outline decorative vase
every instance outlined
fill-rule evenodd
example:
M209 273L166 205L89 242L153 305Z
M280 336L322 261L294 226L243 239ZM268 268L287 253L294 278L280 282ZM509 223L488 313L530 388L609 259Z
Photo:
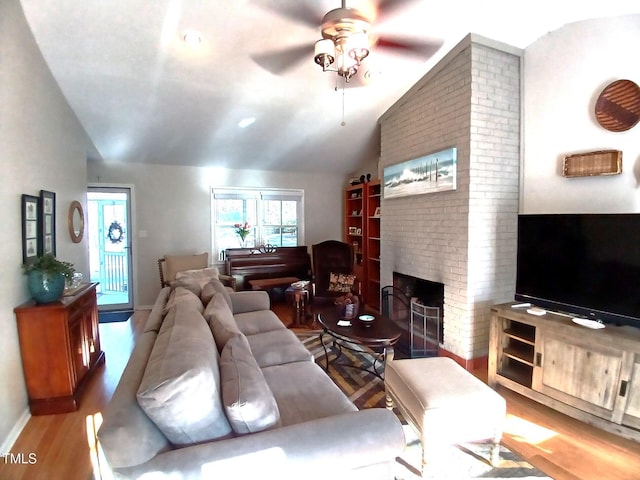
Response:
M247 236L244 236L238 235L240 246L242 248L246 248L247 246Z
M49 273L36 270L33 270L28 273L28 288L33 298L37 303L41 304L53 302L59 300L62 296L65 285L65 277L59 273Z

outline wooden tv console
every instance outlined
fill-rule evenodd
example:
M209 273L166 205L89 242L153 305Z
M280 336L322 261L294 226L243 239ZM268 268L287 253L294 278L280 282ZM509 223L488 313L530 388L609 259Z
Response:
M569 317L549 312L541 317L527 313L526 308L512 308L513 303L492 306L491 320L488 380L491 386L501 385L572 417L632 440L640 441L640 328L609 325L602 329L592 329L576 324Z

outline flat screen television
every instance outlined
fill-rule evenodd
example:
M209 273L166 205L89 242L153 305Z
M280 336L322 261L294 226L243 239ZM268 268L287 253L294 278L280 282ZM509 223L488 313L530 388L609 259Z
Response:
M640 327L640 214L523 214L518 217L517 275L515 299L549 310L608 323Z

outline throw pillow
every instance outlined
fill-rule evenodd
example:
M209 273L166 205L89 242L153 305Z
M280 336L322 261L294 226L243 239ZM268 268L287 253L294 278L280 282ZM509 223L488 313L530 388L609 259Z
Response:
M355 283L356 279L355 275L346 274L342 273L335 273L331 272L329 280L329 291L334 292L348 293L353 291L353 287Z
M179 284L179 282L184 280L193 281L199 284L201 290L206 284L215 279L216 281L219 277L219 270L215 267L207 267L209 268L195 269L177 272L175 279L176 284Z
M199 297L201 293L201 286L199 281L195 279L188 277L184 278L178 279L172 282L172 288L176 289L179 287L184 288L190 291Z
M180 303L187 304L198 311L202 315L204 308L199 296L194 293L190 290L183 287L177 287L172 291L166 304L163 313L164 314L168 313L171 308Z
M198 255L165 255L165 281L169 282L169 284L175 280L177 272L188 270L206 268L208 265L208 253L206 252Z
M217 291L213 284L218 280L213 280L203 286L200 294L200 298L202 302L205 306L209 304L213 297L216 295Z
M253 433L265 430L279 424L280 415L275 398L251 352L247 339L244 335L236 335L228 341L223 350L220 362L223 404L229 421L234 432L241 434Z
M237 325L232 313L222 295L216 294L207 306L204 312L204 317L207 321L216 343L219 352L221 352L230 338L241 333Z
M232 433L222 405L220 377L218 357L211 333L202 316L186 306L178 304L176 308L176 318L173 327L158 335L149 358L143 377L137 392L137 399L140 406L173 445L180 446L189 445L225 437Z
M229 292L219 279L212 279L202 287L202 292L201 290L200 296L202 303L206 306L217 293L220 293L231 308L231 302Z
M233 310L233 306L229 291L228 292L227 288L219 281L215 282L212 282L214 288L217 292L221 294L223 298L228 305L232 312Z

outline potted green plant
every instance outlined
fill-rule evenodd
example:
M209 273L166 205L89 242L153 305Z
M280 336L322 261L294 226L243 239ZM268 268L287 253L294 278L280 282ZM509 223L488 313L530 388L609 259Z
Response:
M72 263L59 260L53 255L49 253L36 258L36 260L22 265L24 273L28 275L28 287L32 296L37 303L49 303L58 300L62 295L65 285L67 279L72 279L75 269Z

